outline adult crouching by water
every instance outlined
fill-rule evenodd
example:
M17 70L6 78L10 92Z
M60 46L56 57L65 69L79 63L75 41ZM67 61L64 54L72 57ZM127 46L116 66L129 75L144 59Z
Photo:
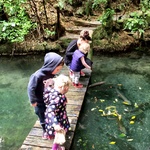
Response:
M77 39L71 41L68 46L66 50L65 56L64 59L65 64L68 68L69 70L72 59L73 54L75 50L79 49L79 46L83 43L90 43L91 39L92 40L91 36L93 35L90 35L90 31L84 30L83 29L80 33L80 37ZM88 57L87 59L88 52L85 57L85 61L91 68L93 63ZM85 76L85 73L81 70L80 74L81 76ZM69 71L69 75L71 78L71 74L72 74L70 70Z

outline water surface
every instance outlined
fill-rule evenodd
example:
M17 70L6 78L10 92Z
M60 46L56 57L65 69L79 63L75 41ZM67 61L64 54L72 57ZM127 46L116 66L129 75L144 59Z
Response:
M81 114L79 120L72 148L71 150L122 150L150 150L150 86L150 61L149 57L144 56L139 59L134 59L123 57L122 58L116 57L103 57L94 57L94 62L93 71L91 79L91 83L95 83L101 81L106 81L103 85L91 88L88 89L84 102ZM131 105L124 104L122 98L118 96L118 94L116 91L116 86L123 96L128 99L131 103ZM110 114L113 112L112 108L117 109L115 110L120 116L120 120L118 124L118 122L116 114ZM104 111L107 115L105 117Z
M35 114L34 113L33 109L30 105L27 95L27 86L29 78L30 75L42 65L43 59L44 58L39 57L31 57L27 58L23 57L15 58L1 58L0 61L0 150L17 150L23 142L25 138L28 134L31 129L37 118Z
M150 61L149 57L144 56L139 59L133 59L125 57L111 57L99 56L101 57L94 56L93 60L94 62L93 67L93 71L91 79L91 83L102 81L105 81L105 84L88 89L82 109L78 124L72 149L70 150L136 150L149 150L150 146L150 114L149 116L150 110ZM26 91L29 78L31 74L43 65L43 56L34 56L30 57L8 58L1 58L0 61L0 129L0 150L17 150L22 144L35 122L37 117L34 113L33 109L30 105L27 95L27 91ZM102 116L102 110L106 112L106 107L110 106L114 106L121 117L122 126L119 125L115 116ZM119 90L127 99L131 101L132 105L129 106L124 104L122 98L118 97L115 87L121 86ZM135 108L140 105L140 110ZM130 124L131 120L135 123ZM125 135L122 131L126 131Z

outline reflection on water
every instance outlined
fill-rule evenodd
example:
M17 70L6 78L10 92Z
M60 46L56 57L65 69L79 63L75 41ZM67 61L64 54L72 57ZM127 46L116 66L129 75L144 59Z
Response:
M150 61L148 57L137 59L110 57L100 56L102 57L94 57L94 63L91 83L95 83L101 81L105 81L104 85L89 88L87 92L79 122L77 128L73 145L72 150L123 150L148 150L150 147L149 140L150 142L150 133L149 135L150 127L150 96L149 92L150 86ZM20 146L35 122L37 118L32 108L29 103L26 91L29 76L36 70L42 66L43 62L43 56L34 56L36 57L5 59L0 58L0 131L0 150L17 150ZM126 99L131 102L131 105L124 104L124 99L117 94L116 86ZM116 108L113 110L108 108ZM120 118L117 116L120 115Z

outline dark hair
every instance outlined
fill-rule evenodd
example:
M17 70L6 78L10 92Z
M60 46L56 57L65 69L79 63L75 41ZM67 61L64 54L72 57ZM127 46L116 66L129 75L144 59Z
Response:
M91 40L91 37L89 35L89 31L84 31L83 35L82 35L79 37L84 39L82 40Z

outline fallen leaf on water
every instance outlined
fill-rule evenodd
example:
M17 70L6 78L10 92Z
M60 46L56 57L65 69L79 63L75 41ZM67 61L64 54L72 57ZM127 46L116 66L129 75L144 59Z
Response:
M123 101L123 104L128 105L130 105L130 103L126 101Z
M101 101L102 103L106 101L102 99L100 99L100 103Z
M134 105L135 108L138 108L138 104L136 102Z
M118 116L116 113L112 113L112 115L117 116Z
M97 108L92 108L91 111L93 111Z
M130 124L134 124L134 121L130 121Z
M121 137L125 137L127 135L123 133L122 133L118 136Z
M96 146L92 145L92 149L95 149L95 147Z
M137 116L132 116L131 119L135 119L136 117Z
M99 109L99 112L103 112L103 110L101 109Z
M113 141L108 144L112 144L112 145L117 143L114 141Z
M127 141L133 141L133 139L127 139Z
M116 102L118 102L118 99L115 99Z

